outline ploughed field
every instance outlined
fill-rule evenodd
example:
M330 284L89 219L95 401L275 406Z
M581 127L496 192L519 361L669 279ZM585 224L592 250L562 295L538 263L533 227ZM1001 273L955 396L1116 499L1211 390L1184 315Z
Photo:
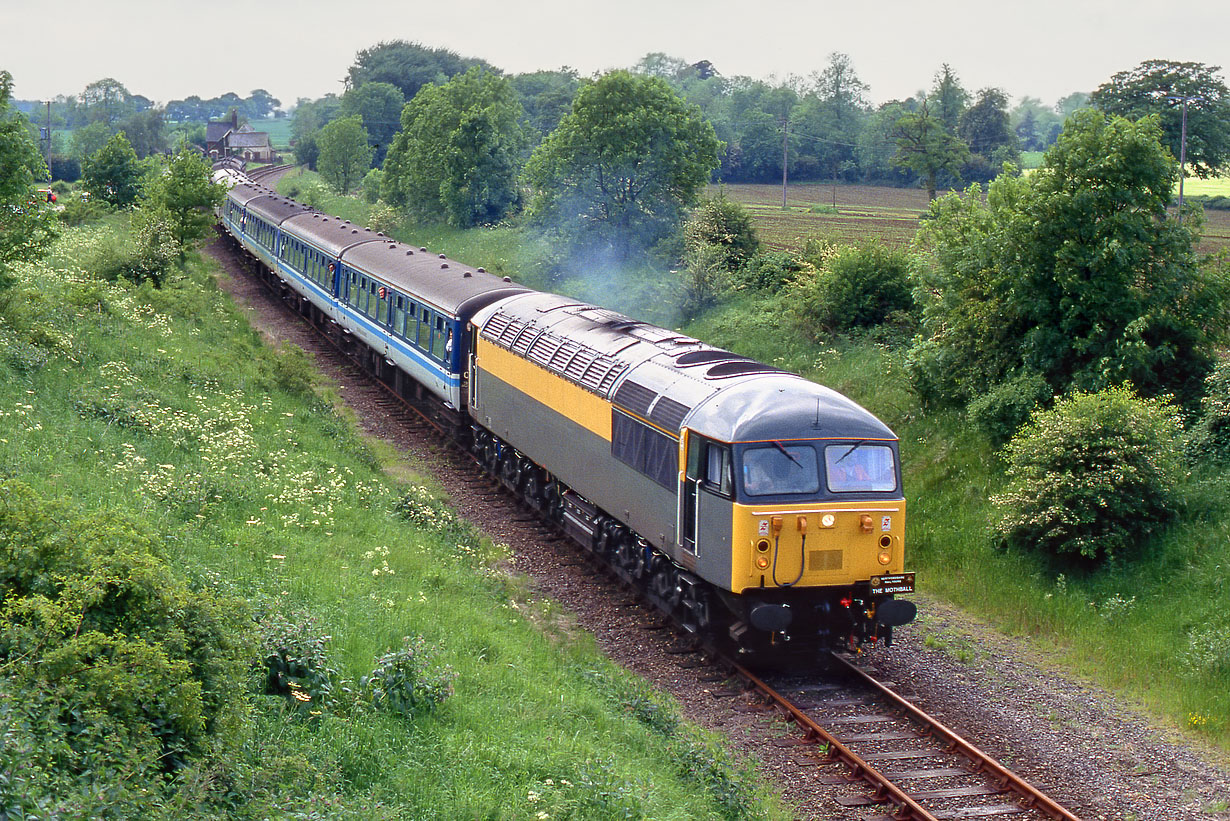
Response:
M728 196L744 204L752 214L756 228L764 244L772 250L799 249L808 238L823 238L845 243L875 238L891 245L906 245L912 240L918 228L920 215L927 211L927 193L921 189L818 183L791 184L787 190L786 209L782 209L782 189L780 185L764 184L727 184L720 187ZM1196 249L1203 254L1230 247L1230 211L1206 209L1203 237Z

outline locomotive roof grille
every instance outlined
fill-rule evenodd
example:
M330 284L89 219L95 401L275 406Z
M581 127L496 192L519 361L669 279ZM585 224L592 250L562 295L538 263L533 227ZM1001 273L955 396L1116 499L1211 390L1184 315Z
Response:
M692 408L662 395L654 406L649 418L652 421L667 429L679 430L685 417Z
M497 345L523 357L572 382L601 395L607 395L619 376L628 369L628 364L614 357L597 352L569 339L556 337L530 323L502 313L497 313L488 319L482 330L482 335Z
M635 414L642 416L647 416L651 405L657 396L657 392L641 384L631 380L625 380L620 386L613 398L615 403Z

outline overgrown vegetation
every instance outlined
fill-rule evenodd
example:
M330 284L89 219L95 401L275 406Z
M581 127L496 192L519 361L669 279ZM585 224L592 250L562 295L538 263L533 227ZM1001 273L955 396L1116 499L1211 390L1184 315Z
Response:
M130 217L122 212L100 224L68 229L45 262L15 265L16 282L0 303L0 794L0 807L10 817L170 818L386 818L533 817L546 810L553 818L769 818L786 814L713 745L689 731L667 701L660 702L678 731L668 738L630 718L604 682L620 679L587 638L573 634L501 568L508 552L468 529L424 485L395 483L316 380L300 351L271 352L213 286L210 268L193 255L172 262L160 284L95 276L92 249L125 242Z

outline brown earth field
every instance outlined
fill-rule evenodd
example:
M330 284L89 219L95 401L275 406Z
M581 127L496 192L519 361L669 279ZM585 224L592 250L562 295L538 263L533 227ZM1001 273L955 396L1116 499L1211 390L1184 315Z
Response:
M719 187L731 198L743 203L750 211L762 241L772 250L799 249L808 238L821 238L851 243L874 237L894 246L909 244L917 231L919 216L926 211L928 203L926 193L920 189L820 183L803 183L787 186L786 209L782 209L782 186L766 184L728 184ZM1199 253L1209 253L1230 248L1230 211L1208 209L1205 213L1203 237L1197 247ZM712 186L711 193L720 189Z

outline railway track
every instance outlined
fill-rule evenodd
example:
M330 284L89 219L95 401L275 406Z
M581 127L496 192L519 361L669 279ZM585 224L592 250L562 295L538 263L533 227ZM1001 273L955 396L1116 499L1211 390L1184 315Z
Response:
M713 665L711 680L736 679L744 686L717 692L735 700L734 709L771 710L796 729L795 735L774 740L777 744L798 747L797 766L818 769L817 780L831 788L833 799L858 821L937 821L941 819L1079 819L1039 791L843 657L833 655L833 673L823 677L776 676L764 679L712 648L703 648L681 629L673 651L684 657L699 652L703 658L679 663ZM471 468L479 465L469 452L450 445L452 440L431 417L403 399L343 349L332 335L308 322L316 355L326 357L327 366L390 421L436 440L435 455L452 457L432 460L477 490L482 499L507 508L504 514L514 522L540 525L545 543L566 542L591 572L619 581L618 573L599 563L529 509L497 479ZM253 272L269 293L299 320L305 320L270 279ZM628 585L626 595L645 604L638 591ZM668 625L663 618L647 625L656 631Z
M791 676L760 677L730 659L723 662L744 685L754 708L772 710L798 731L778 743L800 747L799 765L822 768L818 778L835 789L834 800L865 821L934 821L938 819L994 819L1079 821L1078 817L883 683L846 658L833 653L831 674L823 678Z

